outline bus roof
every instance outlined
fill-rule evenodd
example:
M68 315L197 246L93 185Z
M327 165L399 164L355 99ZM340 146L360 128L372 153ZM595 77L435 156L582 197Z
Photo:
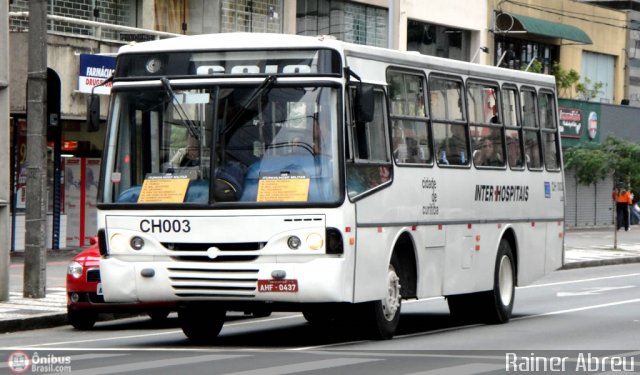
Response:
M204 34L178 37L139 43L134 43L121 47L118 54L176 51L192 51L196 52L213 51L296 49L329 48L337 51L348 59L350 57L375 60L410 67L417 67L467 75L479 76L488 78L535 82L544 86L555 87L555 77L551 75L540 74L521 71L426 55L410 51L409 52L356 44L340 41L331 36L320 36L316 37L286 34L236 32L232 33Z

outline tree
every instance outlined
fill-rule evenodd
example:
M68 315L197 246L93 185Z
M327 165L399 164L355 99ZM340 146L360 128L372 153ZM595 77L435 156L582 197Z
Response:
M565 168L575 170L578 183L585 185L590 185L602 180L611 174L617 187L622 187L631 191L637 196L640 189L640 144L635 143L609 136L604 142L598 144L592 143L585 143L567 150L564 154ZM616 226L614 226L614 239L613 248L617 248L617 235Z
M580 76L578 72L573 69L565 70L558 62L554 62L553 65L552 71L556 79L556 83L558 91L561 97L570 98L571 96L571 91L574 85L579 82Z
M568 149L564 154L565 168L575 170L578 183L585 185L590 185L602 180L608 176L613 175L615 183L630 187L631 191L637 192L640 191L640 144L634 143L613 137L608 137L603 143L584 143L578 146Z
M605 85L600 81L593 83L589 78L584 78L583 82L580 82L581 77L579 73L573 69L565 70L558 62L554 62L552 70L553 73L556 78L557 91L561 97L569 98L573 97L572 93L575 92L577 94L575 98L588 101L596 98L600 90Z

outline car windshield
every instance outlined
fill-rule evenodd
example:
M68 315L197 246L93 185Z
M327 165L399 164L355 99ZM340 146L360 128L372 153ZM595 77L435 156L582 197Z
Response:
M230 204L332 203L340 200L337 127L338 90L332 86L281 86L274 77L267 77L263 82L250 86L217 86L186 90L183 85L174 87L165 79L161 88L114 91L109 142L105 158L102 203L147 204L151 203Z

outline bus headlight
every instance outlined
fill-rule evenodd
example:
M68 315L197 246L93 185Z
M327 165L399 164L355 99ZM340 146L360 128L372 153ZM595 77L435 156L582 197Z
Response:
M68 264L67 274L71 276L76 279L80 278L82 276L83 272L83 266L79 263L75 261L73 261Z
M306 240L307 244L308 247L312 250L318 250L322 249L324 243L323 239L321 235L317 233L313 233L309 235L308 235Z
M295 236L290 236L287 241L287 245L288 245L290 249L295 250L299 249L301 245L301 241L299 237Z
M121 252L126 251L129 245L127 240L125 236L121 234L114 234L110 239L110 248L111 250Z

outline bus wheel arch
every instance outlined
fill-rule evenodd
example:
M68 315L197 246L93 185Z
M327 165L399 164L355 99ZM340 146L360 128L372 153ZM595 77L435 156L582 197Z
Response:
M402 299L417 298L417 261L415 251L415 245L413 239L409 233L403 232L398 238L395 243L391 258L390 263L394 261L394 257L398 268L398 273L400 277L400 282L402 293Z

